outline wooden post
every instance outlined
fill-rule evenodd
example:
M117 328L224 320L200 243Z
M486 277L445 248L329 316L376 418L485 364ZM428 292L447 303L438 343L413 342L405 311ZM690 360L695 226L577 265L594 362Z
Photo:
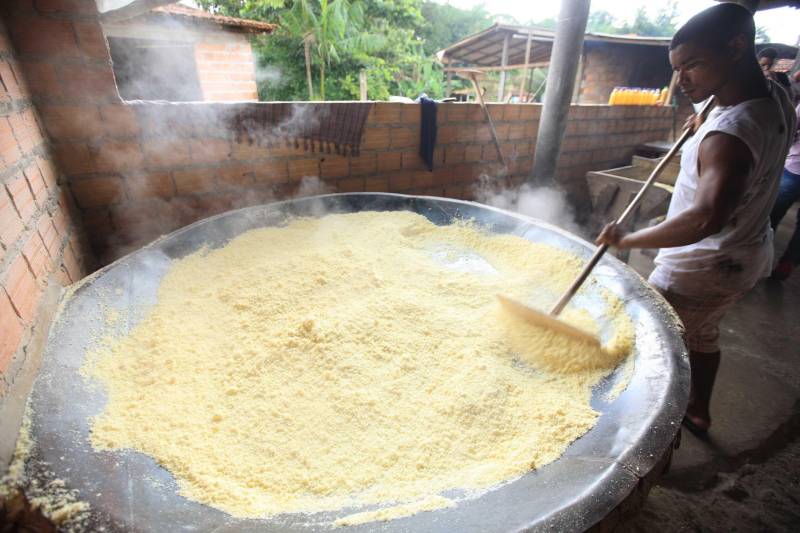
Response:
M522 82L520 86L519 97L520 101L522 101L524 93L525 93L527 84L528 69L528 65L530 61L530 56L532 41L532 32L529 30L526 44L525 57L525 61L524 59L525 66L523 71Z
M451 93L452 77L452 71L448 71L446 74L446 84L445 97L449 97Z
M508 60L508 49L511 35L509 32L505 37L503 43L502 53L501 60L501 67L506 67ZM504 98L505 92L505 86L506 72L505 70L501 70L498 87L498 92L497 101L502 102Z
M572 103L578 103L580 95L581 84L582 80L584 60L584 53L581 53L576 74L575 81L572 98Z
M365 69L361 69L359 74L360 90L360 101L368 101L367 92L367 75Z
M668 88L666 100L663 105L672 105L672 101L675 87L676 87L678 79L678 71L673 71L671 79Z

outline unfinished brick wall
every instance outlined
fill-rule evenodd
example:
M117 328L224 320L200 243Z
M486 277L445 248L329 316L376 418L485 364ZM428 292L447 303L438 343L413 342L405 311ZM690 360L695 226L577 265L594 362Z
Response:
M28 357L28 345L37 330L46 329L49 313L55 301L47 296L57 286L65 286L83 277L90 262L81 242L78 224L74 220L70 197L62 188L59 173L55 165L37 113L30 100L28 88L18 62L11 48L5 27L0 21L0 158L2 165L0 176L0 399L4 396Z
M612 90L617 86L623 86L649 88L661 88L669 84L671 75L671 67L669 63L667 46L636 45L595 42L586 44L586 50L584 60L579 102L603 104L607 103Z
M477 104L445 104L439 106L439 132L433 172L424 169L418 152L420 113L417 104L375 103L368 118L359 157L312 153L290 147L260 147L236 142L221 126L220 114L227 105L208 103L188 104L122 103L117 92L94 0L29 0L6 4L4 17L61 168L78 205L93 249L103 263L194 220L228 209L270 201L295 194L302 177L317 176L333 191L385 191L469 198L480 174L497 175L500 169L482 110ZM557 178L580 192L586 171L628 163L637 144L670 136L669 108L586 106L572 107ZM495 104L490 107L512 175L519 181L530 172L541 106L534 104L512 105Z
M198 42L194 46L198 77L205 101L227 101L258 100L254 66L254 59L252 49L247 37L241 35L231 34L228 42Z

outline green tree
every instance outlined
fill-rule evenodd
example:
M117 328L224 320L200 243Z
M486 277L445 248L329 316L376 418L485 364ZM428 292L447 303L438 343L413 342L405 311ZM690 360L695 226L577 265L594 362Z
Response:
M451 45L472 34L485 29L493 23L493 18L485 9L483 5L476 6L469 10L460 9L448 4L442 4L432 1L424 1L421 5L421 11L426 23L420 28L419 35L424 41L423 49L426 54L433 55L438 51Z

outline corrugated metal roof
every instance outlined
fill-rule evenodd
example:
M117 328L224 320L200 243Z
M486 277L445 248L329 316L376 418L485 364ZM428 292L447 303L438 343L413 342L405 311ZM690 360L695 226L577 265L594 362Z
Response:
M508 55L508 65L523 64L529 34L532 42L530 64L549 60L552 44L555 37L554 31L533 27L509 25L496 23L487 29L469 36L436 53L442 62L456 62L479 66L499 66L505 37L510 36ZM667 37L645 37L634 35L616 35L588 32L585 36L585 42L600 42L630 45L667 47L671 39Z

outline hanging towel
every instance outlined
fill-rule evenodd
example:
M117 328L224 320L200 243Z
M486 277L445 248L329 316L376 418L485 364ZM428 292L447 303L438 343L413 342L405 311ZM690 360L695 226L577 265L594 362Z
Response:
M435 101L424 96L419 99L421 110L420 150L419 153L429 171L433 171L434 161L434 151L436 142L437 128L437 111Z

